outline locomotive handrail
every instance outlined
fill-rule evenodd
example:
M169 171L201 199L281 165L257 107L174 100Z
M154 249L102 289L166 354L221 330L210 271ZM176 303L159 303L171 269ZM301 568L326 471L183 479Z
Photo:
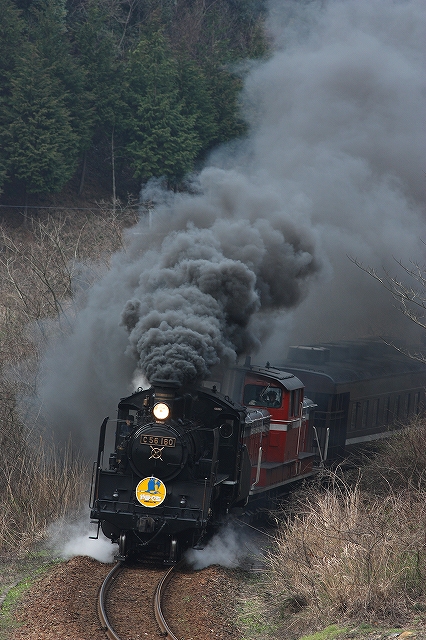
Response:
M262 448L263 447L259 446L257 466L256 477L255 481L251 484L250 490L251 490L257 485L259 481L261 468L262 452Z
M204 486L203 499L202 503L201 514L202 524L204 524L205 520L204 513L206 500L207 486L207 478L204 478Z
M316 426L314 424L313 429L314 433L317 443L320 460L320 465L322 466L325 462L327 458L329 441L330 428L328 427L326 430L326 440L324 444L324 451L322 454L320 443Z
M100 464L101 458L104 451L105 441L106 429L107 423L109 419L109 415L103 420L100 431L99 444L98 450L97 465L99 468Z
M97 472L96 461L94 461L93 464L92 469L91 484L89 500L89 508L93 508L94 504L94 487L95 473L97 476Z
M98 497L99 481L99 474L102 455L104 451L105 442L106 428L109 419L108 415L103 421L100 430L99 442L98 449L98 453L96 462L95 483L93 491L93 501L90 505L91 509L93 507ZM92 476L92 482L90 499L92 499L93 475ZM95 469L92 470L95 471Z

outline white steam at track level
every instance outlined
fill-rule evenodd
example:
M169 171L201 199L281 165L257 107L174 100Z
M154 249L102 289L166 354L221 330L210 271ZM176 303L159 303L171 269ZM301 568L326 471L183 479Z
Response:
M213 536L204 549L191 549L186 552L185 556L186 560L196 571L212 565L218 565L231 568L242 567L248 568L257 565L261 565L264 558L260 544L265 545L265 540L259 535L249 535L247 531L243 532L241 527L230 524L222 526L222 529Z
M339 339L382 333L406 333L408 321L394 309L387 293L348 259L348 254L368 265L396 270L394 258L423 264L426 235L423 186L426 163L424 138L424 35L426 23L426 4L421 0L337 0L304 2L279 0L270 4L269 26L275 50L268 60L254 64L246 78L242 101L250 132L244 142L215 151L205 169L192 181L190 194L170 194L151 184L145 188L141 199L155 202L151 227L145 214L129 235L127 250L115 256L109 272L90 292L69 338L54 346L47 355L41 400L65 433L92 424L94 432L105 414L114 415L117 399L129 391L134 376L176 378L186 381L204 378L215 364L233 362L237 356L262 346L262 356L276 362L283 359L288 342Z

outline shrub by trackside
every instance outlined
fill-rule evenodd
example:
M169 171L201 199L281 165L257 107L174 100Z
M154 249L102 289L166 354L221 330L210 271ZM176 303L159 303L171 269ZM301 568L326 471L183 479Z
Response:
M426 522L425 491L421 489L395 493L390 490L387 496L374 497L361 491L359 482L352 487L336 476L326 489L319 489L306 495L299 504L295 516L283 522L279 528L269 560L271 586L279 597L282 616L295 619L314 619L323 623L345 619L369 621L398 621L407 617L418 602L425 596L426 556Z

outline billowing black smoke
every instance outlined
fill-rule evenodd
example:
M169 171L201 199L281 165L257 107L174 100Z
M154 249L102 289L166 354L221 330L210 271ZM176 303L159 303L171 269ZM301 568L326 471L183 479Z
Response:
M173 207L158 213L159 221L153 216L152 227L145 232L142 253L149 249L149 239L161 237L164 227L179 221L184 230L172 231L164 237L148 270L143 259L134 295L126 304L122 316L122 322L129 333L130 349L144 375L150 380L156 377L178 379L184 383L207 378L213 365L235 363L238 354L256 352L266 326L265 322L254 325L251 321L256 313L288 308L297 304L302 296L306 279L317 267L312 245L305 232L297 231L282 214L273 221L262 216L271 211L247 211L245 215L234 210L229 199L225 211L221 199L205 193L196 196L180 196ZM232 176L215 171L214 186L218 193L231 188ZM239 176L234 189L242 182Z
M281 327L262 357L275 361L278 349L284 355L289 344L357 338L369 335L393 335L410 339L411 324L395 309L388 293L349 260L348 256L404 280L405 275L396 262L424 264L426 232L425 197L426 143L425 136L425 53L426 3L420 0L269 0L269 27L274 39L274 56L253 70L246 81L244 107L251 126L252 155L258 176L263 175L269 184L280 185L288 209L305 213L309 227L317 233L317 251L322 261L322 273L302 303L281 318ZM282 336L281 347L277 349L276 335Z

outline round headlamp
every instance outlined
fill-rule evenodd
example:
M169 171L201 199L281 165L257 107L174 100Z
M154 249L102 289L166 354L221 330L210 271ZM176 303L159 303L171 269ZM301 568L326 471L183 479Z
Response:
M164 420L168 418L170 414L170 409L168 405L164 403L157 403L153 408L153 414L156 419L160 420Z

